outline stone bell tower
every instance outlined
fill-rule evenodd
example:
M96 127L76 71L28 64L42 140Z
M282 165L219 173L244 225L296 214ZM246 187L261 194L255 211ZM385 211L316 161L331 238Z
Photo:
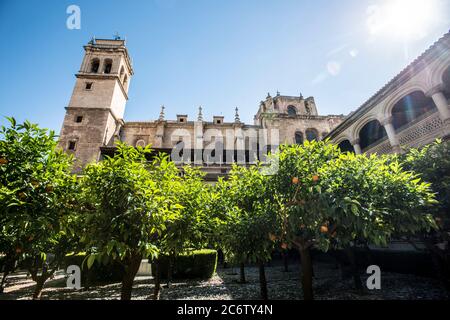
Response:
M59 145L65 152L73 153L77 161L76 165L78 170L91 161L98 161L100 156L100 147L114 144L114 140L119 138L120 129L124 123L123 119L128 93L129 84L133 73L130 57L125 46L125 41L117 37L113 39L93 39L84 47L85 53L80 69L76 76L76 83L69 104L66 108L66 112L60 136Z

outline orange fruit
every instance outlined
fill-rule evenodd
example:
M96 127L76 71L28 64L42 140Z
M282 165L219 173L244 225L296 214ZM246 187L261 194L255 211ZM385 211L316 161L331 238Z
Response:
M0 158L0 163L1 165L9 163L8 162L8 160L4 158Z
M292 179L292 183L296 185L300 182L299 181L298 177L293 177Z
M18 255L19 254L22 252L22 249L19 247L17 247L15 251Z
M277 237L274 235L270 233L269 234L269 239L272 241L276 241Z
M288 248L288 244L286 243L282 243L281 246L283 249L287 249Z
M323 233L327 233L328 231L328 227L324 225L320 227L320 232Z
M317 175L313 175L312 179L315 183L316 182L319 180L319 176Z

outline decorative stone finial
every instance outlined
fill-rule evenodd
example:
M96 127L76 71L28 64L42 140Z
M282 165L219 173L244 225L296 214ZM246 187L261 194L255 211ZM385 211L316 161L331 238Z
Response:
M268 91L266 99L267 98L271 98L271 96L269 92Z
M238 107L236 107L235 110L235 123L240 123L240 119L238 109Z
M203 107L199 106L198 118L196 119L199 121L203 121L202 108Z
M163 105L162 104L160 113L159 117L159 121L164 121L165 113L164 114L165 106Z
M277 89L277 96L280 96L280 93Z
M303 96L301 92L300 93L300 97L299 95L300 99L303 99Z

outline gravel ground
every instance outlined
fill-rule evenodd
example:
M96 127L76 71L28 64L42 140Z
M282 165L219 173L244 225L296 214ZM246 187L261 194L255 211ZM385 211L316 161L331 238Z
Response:
M353 283L351 279L341 280L340 273L332 264L316 263L314 267L315 276L314 281L314 291L316 300L374 300L387 299L414 300L449 299L449 295L437 280L412 275L382 272L381 279L381 290L368 290L362 294L353 289ZM237 268L219 268L216 275L208 281L192 280L176 280L170 288L162 288L161 299L168 300L182 299L189 300L203 300L207 299L224 300L259 299L258 269L254 267L246 267L247 284L238 283L239 276ZM42 294L42 299L118 299L120 295L120 283L92 287L89 291L66 289L64 275L58 275L52 280L48 282ZM269 299L302 299L299 276L299 265L289 265L289 272L283 272L283 266L272 266L266 268L269 295ZM30 299L34 288L34 282L26 278L26 273L19 273L9 277L5 293L0 295L0 300L11 299ZM152 277L136 277L133 292L133 299L148 299L153 291L154 284ZM363 274L362 279L364 284L367 276Z

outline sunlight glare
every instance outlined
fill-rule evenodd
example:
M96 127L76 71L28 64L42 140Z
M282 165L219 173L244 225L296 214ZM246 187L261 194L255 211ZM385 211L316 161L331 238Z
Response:
M381 5L370 6L367 11L369 16L367 22L369 30L372 35L378 35L382 34L405 38L420 38L425 36L430 28L435 17L436 19L436 10L437 4L436 0L390 0Z

